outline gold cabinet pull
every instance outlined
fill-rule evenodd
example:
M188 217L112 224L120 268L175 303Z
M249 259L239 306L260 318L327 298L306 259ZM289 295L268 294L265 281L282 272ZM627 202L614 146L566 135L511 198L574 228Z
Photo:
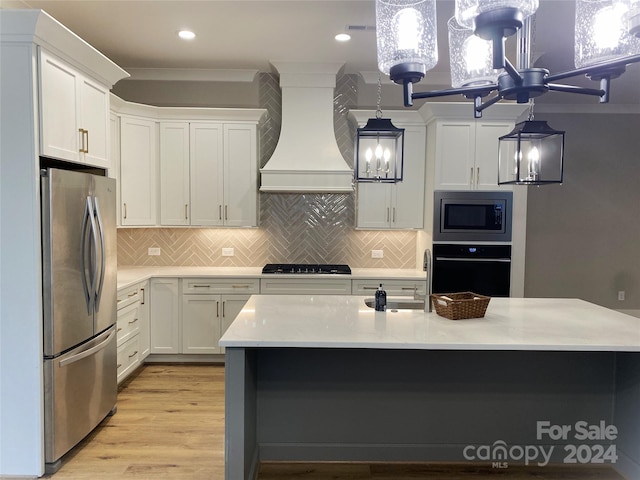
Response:
M219 318L220 314L219 316L219 303L221 302L217 301L216 302L216 318Z
M138 351L137 350L135 351L127 357L130 358L131 358L138 354Z
M224 212L224 217L225 221L228 220L228 207L229 206L225 205L224 210L225 214Z
M143 306L145 303L145 288L142 288L140 289L142 298L141 303Z
M89 153L89 131L85 129L84 131L85 137L86 135L86 140L84 153Z
M188 218L188 204L185 204L185 220L189 219Z
M211 288L211 285L207 284L196 284L192 285L192 288Z
M223 301L222 304L222 316L224 319L225 315L225 303L227 302Z
M138 318L136 318L133 320L128 322L129 325L136 323L138 320Z
M250 285L248 284L234 284L233 283L232 288L250 288Z
M124 210L124 219L127 219L127 204L125 203L123 204Z
M222 220L222 205L219 205L219 220Z

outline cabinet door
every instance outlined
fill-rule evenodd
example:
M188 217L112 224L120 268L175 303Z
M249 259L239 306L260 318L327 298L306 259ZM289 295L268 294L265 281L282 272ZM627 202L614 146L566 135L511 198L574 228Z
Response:
M182 299L182 353L187 354L204 354L219 353L218 343L220 338L221 324L221 298L219 295L201 294L183 294Z
M392 188L391 184L381 183L358 183L357 190L357 228L368 229L389 229L392 217L391 204Z
M41 155L61 159L78 162L80 158L79 146L80 142L80 135L77 120L79 113L78 83L80 82L79 73L65 63L41 49L40 52L40 131Z
M437 121L435 126L436 130L436 145L435 190L468 190L473 188L475 172L475 123L471 121Z
M189 225L189 218L190 175L189 164L189 123L160 123L160 196L161 200L160 211L161 225Z
M105 168L111 168L109 149L109 123L110 109L109 94L108 90L97 83L83 77L79 82L80 94L80 115L78 127L85 130L83 144L85 152L82 159L83 163Z
M122 116L121 121L121 134L120 185L122 225L155 225L157 221L157 177L156 142L156 126L155 122L144 119Z
M257 154L256 129L255 125L233 124L224 125L224 225L229 226L241 227L246 226L257 226Z
M405 127L404 168L403 181L392 186L391 218L391 227L397 229L422 229L424 222L424 202L425 180L426 148L426 129L422 127Z
M223 225L224 203L223 189L224 185L223 177L224 173L223 156L223 128L222 124L192 123L190 127L190 136L191 216L191 225L206 225L210 226Z
M150 353L155 354L175 354L180 353L181 342L180 313L178 293L179 293L178 283L178 279L153 278L150 282L150 340L151 342Z
M499 137L508 133L513 129L513 124L508 122L492 123L483 122L477 123L476 132L476 156L475 161L476 173L475 177L476 181L476 189L483 190L512 189L512 186L498 186L498 173Z
M220 336L222 336L233 322L244 306L249 299L251 295L222 295L221 299L222 303L222 318ZM224 354L225 348L220 346L219 352Z

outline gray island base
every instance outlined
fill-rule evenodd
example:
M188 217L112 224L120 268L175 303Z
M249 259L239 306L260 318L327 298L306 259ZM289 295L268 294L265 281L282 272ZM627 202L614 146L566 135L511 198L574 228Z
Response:
M534 318L517 319L521 306L527 312L534 304L520 299L493 299L484 319L452 321L425 312L403 311L372 314L361 297L309 297L294 299L288 296L253 296L223 338L226 348L226 480L256 479L260 461L485 462L498 468L508 468L508 464L609 464L629 478L640 478L640 320L577 300L552 302L554 310L564 305L564 315L580 315L584 327L572 332L571 326L527 325ZM527 348L526 328L548 328L549 345L544 349L533 333L529 337L536 345ZM466 330L480 328L486 328L475 345L468 340ZM488 334L499 323L504 334ZM544 315L543 300L534 315ZM603 329L602 321L618 334ZM452 331L460 330L458 344ZM329 336L333 336L336 346L329 346ZM601 335L588 338L598 328ZM502 317L512 315L511 324Z

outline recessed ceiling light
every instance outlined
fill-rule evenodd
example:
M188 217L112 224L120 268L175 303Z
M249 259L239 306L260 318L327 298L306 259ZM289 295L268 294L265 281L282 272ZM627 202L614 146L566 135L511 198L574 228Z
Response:
M346 42L350 40L351 38L351 36L345 33L342 33L338 34L334 37L336 41L342 42Z
M187 40L191 40L195 38L195 33L189 30L182 30L178 32L178 36L182 39Z

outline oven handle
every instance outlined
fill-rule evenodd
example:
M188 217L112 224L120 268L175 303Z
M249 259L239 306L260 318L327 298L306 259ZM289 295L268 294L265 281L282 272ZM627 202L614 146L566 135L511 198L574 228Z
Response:
M446 257L436 257L435 261L443 261L466 262L485 262L510 263L512 259L506 258L468 258Z

